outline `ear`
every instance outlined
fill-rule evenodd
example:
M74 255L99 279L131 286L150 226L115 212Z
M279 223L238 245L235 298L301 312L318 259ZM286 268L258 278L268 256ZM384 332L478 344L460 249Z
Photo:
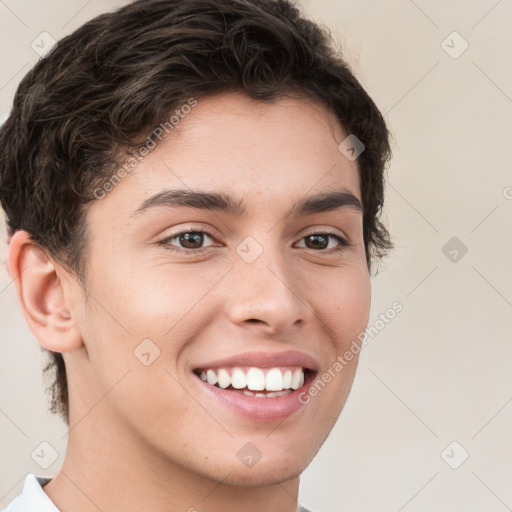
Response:
M9 248L9 271L15 283L18 297L26 320L31 330L40 343L45 349L55 352L67 352L80 348L84 344L73 312L65 298L70 296L69 290L64 289L63 278L68 276L68 272L54 261L40 246L34 243L26 231L17 231L11 238ZM75 280L66 279L68 285Z

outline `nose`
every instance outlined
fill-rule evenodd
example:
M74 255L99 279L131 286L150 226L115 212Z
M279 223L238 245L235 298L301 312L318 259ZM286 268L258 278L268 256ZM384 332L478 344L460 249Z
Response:
M300 290L300 281L290 265L285 259L281 249L266 246L258 258L250 263L242 257L235 256L234 267L230 273L230 283L228 284L229 298L226 304L227 313L232 322L240 326L249 326L253 325L267 334L278 334L284 332L288 329L307 323L314 315L312 308L308 303L307 294Z

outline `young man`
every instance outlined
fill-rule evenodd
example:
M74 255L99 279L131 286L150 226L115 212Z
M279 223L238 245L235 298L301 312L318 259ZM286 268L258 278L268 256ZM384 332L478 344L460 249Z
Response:
M321 30L285 0L140 0L91 21L63 40L21 81L10 116L0 131L0 200L8 220L10 240L9 266L27 323L50 357L49 370L55 370L52 408L70 427L64 466L51 480L28 474L22 494L11 503L7 511L113 511L286 512L305 510L298 503L299 478L331 431L344 405L354 377L362 337L369 318L371 265L392 245L379 217L383 202L383 173L389 154L388 133L381 114Z

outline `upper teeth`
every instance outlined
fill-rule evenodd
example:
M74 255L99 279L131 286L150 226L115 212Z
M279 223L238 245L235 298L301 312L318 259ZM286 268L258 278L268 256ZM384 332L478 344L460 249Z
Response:
M209 369L201 371L200 377L203 381L207 381L211 385L217 385L224 389L231 386L236 389L242 389L247 387L249 390L258 391L264 390L271 391L280 391L284 389L291 389L295 390L301 387L304 382L304 372L303 368L290 368L286 369L276 368L269 369L265 371L257 367L249 367L247 368L236 367L232 368L227 368Z

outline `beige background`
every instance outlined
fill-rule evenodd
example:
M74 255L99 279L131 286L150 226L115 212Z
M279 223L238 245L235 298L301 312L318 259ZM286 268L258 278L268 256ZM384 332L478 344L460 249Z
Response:
M303 476L300 501L318 511L500 511L512 510L512 257L512 65L512 0L422 0L303 0L307 13L331 27L357 74L386 117L395 139L393 161L389 171L386 216L397 247L373 283L372 323L398 299L405 309L365 347L351 397L333 432ZM27 472L53 476L58 470L65 454L65 426L47 413L41 373L42 360L38 344L24 323L10 278L3 263L0 269L0 509L15 497ZM44 30L58 39L97 14L121 5L120 1L0 0L0 118L8 113L16 85L38 58L30 43ZM45 471L31 459L31 452L44 440L56 448L60 457ZM454 236L469 249L453 263L441 249ZM457 469L452 469L440 455L453 440L459 443L444 456L454 466L465 449L470 457ZM451 58L463 48L463 41L454 30L470 45L458 58ZM2 230L1 255L5 261L5 236Z

